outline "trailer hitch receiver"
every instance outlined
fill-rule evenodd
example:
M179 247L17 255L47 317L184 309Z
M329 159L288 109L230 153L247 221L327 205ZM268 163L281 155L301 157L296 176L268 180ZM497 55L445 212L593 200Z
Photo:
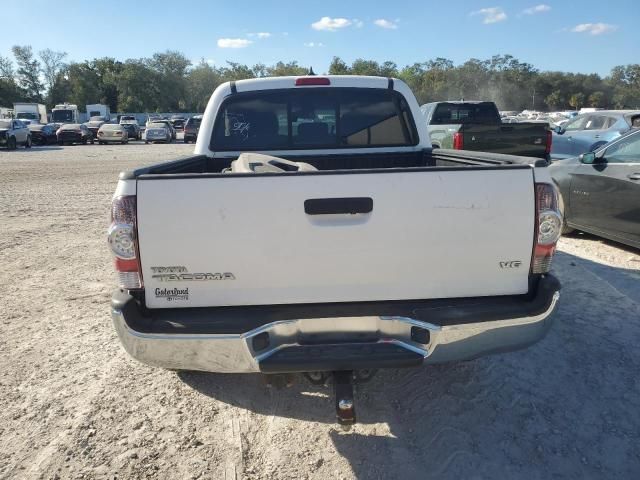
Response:
M353 380L353 371L333 371L335 395L335 404L337 420L340 425L350 426L356 423L356 416L354 403Z

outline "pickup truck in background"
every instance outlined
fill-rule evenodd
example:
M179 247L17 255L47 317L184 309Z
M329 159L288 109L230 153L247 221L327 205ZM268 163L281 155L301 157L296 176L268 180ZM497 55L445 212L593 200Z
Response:
M396 79L355 76L305 76L255 79L226 83L216 88L206 108L193 156L122 173L114 195L108 237L120 283L111 300L114 326L126 351L141 362L169 369L219 372L281 374L304 373L309 380L322 383L333 376L338 421L346 425L355 421L352 381L367 379L375 369L408 367L462 360L523 348L541 339L548 329L561 286L549 271L562 224L558 193L542 159L433 148L418 103L406 84Z
M548 160L551 151L552 133L547 124L533 122L503 123L495 103L482 101L449 101L428 103L421 107L433 147L451 149L488 152L524 156Z

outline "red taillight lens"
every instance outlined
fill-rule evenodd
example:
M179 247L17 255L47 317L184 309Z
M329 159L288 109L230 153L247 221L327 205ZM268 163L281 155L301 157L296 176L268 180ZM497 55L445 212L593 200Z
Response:
M549 155L551 153L552 141L553 137L552 132L551 130L547 130L546 135L546 139L545 154Z
M323 85L330 85L330 79L325 77L317 77L313 76L311 77L305 77L297 78L295 82L295 86L302 86Z
M462 150L464 146L463 136L462 132L455 132L453 136L453 149Z
M531 273L546 273L550 270L553 255L555 251L557 242L560 237L563 223L562 215L559 208L558 193L557 189L551 184L541 183L535 183L536 195L536 216L534 245L531 269Z
M130 290L142 288L143 284L138 251L136 211L136 195L115 197L112 202L111 223L108 233L108 242L115 259L115 265L119 278L119 287Z

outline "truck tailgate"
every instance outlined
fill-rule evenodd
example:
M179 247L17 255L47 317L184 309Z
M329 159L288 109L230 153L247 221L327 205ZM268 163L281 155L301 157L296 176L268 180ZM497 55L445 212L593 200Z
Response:
M467 150L516 155L539 158L545 158L546 154L547 135L548 125L543 123L510 123L512 124L492 125L468 124L461 126L464 137L464 144L463 149Z
M534 192L533 171L527 165L476 169L472 168L330 172L311 173L184 176L141 176L137 183L138 227L140 254L147 307L158 308L396 300L524 294L528 289L528 277L534 233Z

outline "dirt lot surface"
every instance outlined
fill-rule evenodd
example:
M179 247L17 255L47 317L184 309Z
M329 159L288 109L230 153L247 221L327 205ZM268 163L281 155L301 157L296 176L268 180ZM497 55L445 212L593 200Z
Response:
M428 478L575 478L640 479L640 252L582 234L563 239L553 268L564 285L553 328L544 340L528 350L468 362L420 369L382 372L356 392L360 424L347 433L335 426L331 390L301 381L282 391L267 388L259 376L170 372L145 366L130 359L120 347L111 323L109 301L115 280L105 240L110 198L121 170L190 153L194 146L133 144L126 146L85 146L37 148L0 153L0 471L0 478L271 478L275 479Z

